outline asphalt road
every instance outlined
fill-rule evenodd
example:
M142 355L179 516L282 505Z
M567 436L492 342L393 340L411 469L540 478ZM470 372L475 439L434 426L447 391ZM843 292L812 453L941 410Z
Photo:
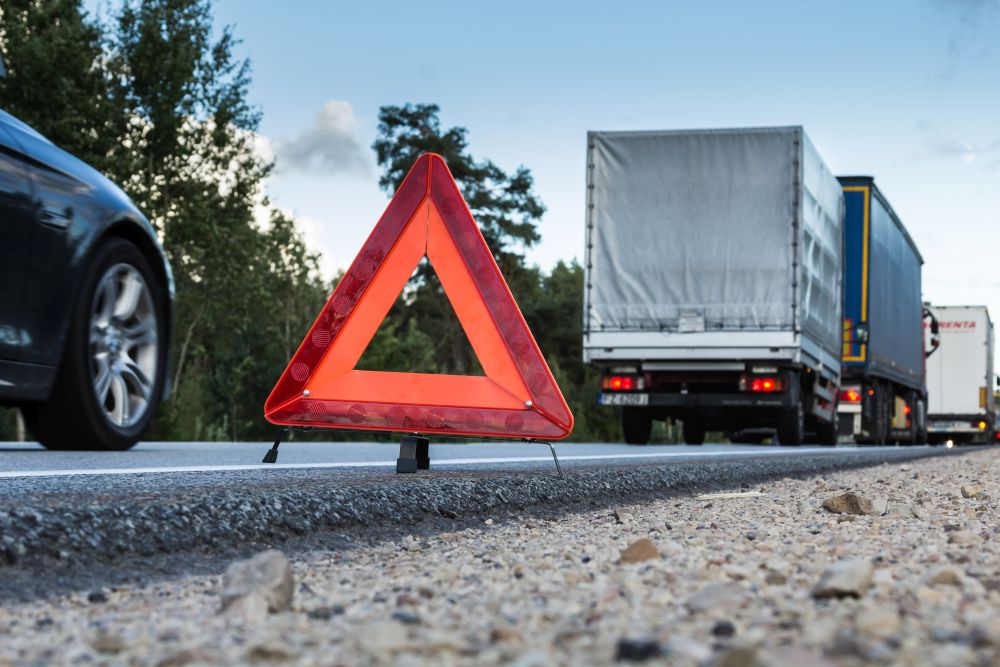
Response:
M398 450L396 443L334 442L293 442L280 445L278 464L261 464L262 455L271 447L269 443L169 442L142 442L128 452L49 452L36 444L0 443L0 479L19 479L36 477L173 473L194 473L215 474L243 471L330 469L330 473L394 467ZM565 467L710 462L733 462L754 458L811 455L849 458L880 452L905 451L913 456L930 449L925 447L908 448L839 446L835 448L814 446L790 447L751 445L707 444L703 446L657 445L643 447L602 443L556 443L559 460ZM492 442L469 444L432 444L429 451L434 470L499 470L552 465L551 454L545 445L516 442Z

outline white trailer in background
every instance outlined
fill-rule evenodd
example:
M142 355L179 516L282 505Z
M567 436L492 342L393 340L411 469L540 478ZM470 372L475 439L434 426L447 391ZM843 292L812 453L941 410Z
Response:
M993 328L987 308L983 306L927 306L938 323L939 346L927 359L928 413L928 436L931 443L939 443L947 441L985 443L995 440L996 427L995 423L996 409L993 390L995 380L993 352ZM924 331L930 337L929 328Z

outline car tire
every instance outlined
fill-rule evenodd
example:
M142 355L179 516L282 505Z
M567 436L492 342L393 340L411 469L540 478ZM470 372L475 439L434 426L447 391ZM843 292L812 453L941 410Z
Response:
M133 244L113 237L97 248L85 273L79 297L73 310L63 357L53 388L47 402L26 406L23 410L26 423L34 437L46 448L60 450L127 450L137 442L146 430L162 397L167 358L167 343L164 306L165 290L156 279L145 257Z
M797 446L801 445L804 439L804 411L801 400L792 407L782 412L779 417L777 427L777 435L780 446Z
M685 443L689 445L703 445L706 437L706 428L702 423L692 420L684 420L682 423L682 436Z
M650 442L652 426L652 417L647 409L635 407L622 407L622 427L624 439L627 444L636 445L646 445Z

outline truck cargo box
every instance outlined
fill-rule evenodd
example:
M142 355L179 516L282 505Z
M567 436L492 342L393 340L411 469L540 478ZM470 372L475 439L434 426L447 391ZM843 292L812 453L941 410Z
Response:
M845 377L880 377L921 392L925 389L924 370L923 312L921 289L922 257L907 231L871 177L841 177L846 208L845 219L844 339L843 354Z
M841 301L843 234L843 198L840 186L800 127L698 131L592 132L588 135L588 202L584 330L584 357L587 362L698 360L782 360L802 363L839 378L842 334Z

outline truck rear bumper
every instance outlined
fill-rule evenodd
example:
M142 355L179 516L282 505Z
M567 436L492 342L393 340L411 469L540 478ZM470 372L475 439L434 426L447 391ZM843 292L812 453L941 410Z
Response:
M642 392L624 392L622 393L603 393L598 395L598 404L614 406L638 406L680 408L761 408L782 409L794 406L794 397L787 393L766 395L746 393L724 394L693 394Z

